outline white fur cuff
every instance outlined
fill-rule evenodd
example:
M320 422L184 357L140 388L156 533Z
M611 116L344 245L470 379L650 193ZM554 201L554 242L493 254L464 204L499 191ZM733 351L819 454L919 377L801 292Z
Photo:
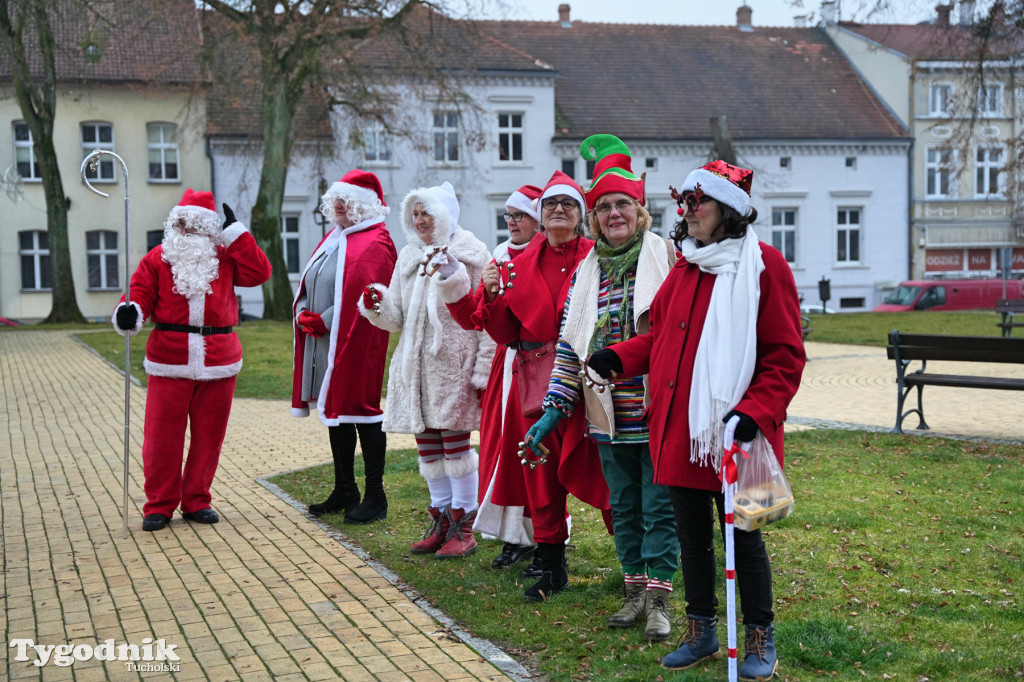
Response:
M221 238L223 246L229 246L242 234L249 231L244 224L236 221L223 230Z
M144 316L140 306L134 301L130 303L137 311L137 318L135 326L130 330L123 330L119 328L116 322L116 318L117 310L124 304L120 304L115 310L112 316L111 321L117 333L123 336L134 336L139 333L144 323Z
M438 280L437 285L440 296L443 302L447 304L452 304L457 302L471 293L472 287L466 267L462 262L459 261L456 272L450 277L442 280Z
M461 457L450 459L445 458L444 463L445 472L449 478L458 478L474 472L478 470L479 456L475 449L471 448L467 454Z
M422 458L419 459L419 472L424 479L430 481L445 478L446 474L444 456L432 461L426 461Z

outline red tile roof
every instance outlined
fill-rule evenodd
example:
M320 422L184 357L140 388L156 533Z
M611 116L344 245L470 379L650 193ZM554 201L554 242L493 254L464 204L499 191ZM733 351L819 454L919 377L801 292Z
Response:
M1024 45L1017 31L987 39L973 27L952 26L944 28L931 24L860 24L853 22L839 22L839 26L913 59L937 60L948 59L961 59L974 60L983 50L995 58L1004 58L1024 51Z
M90 3L55 0L49 6L51 25L56 44L55 63L57 76L60 81L74 81L179 84L196 85L203 81L199 57L201 40L194 0L162 0L158 2L140 2L136 0L96 0ZM29 50L30 67L35 77L42 77L41 54L36 50ZM10 81L13 76L8 59L0 59L0 81ZM34 28L26 33L26 45L36 45ZM96 50L99 60L87 59L87 51Z

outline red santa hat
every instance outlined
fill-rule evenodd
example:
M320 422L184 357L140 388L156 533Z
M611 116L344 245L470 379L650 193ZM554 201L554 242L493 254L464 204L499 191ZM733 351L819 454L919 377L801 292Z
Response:
M692 192L699 187L703 194L733 208L742 216L749 210L753 171L729 164L721 160L716 160L690 172L680 190L681 193Z
M217 219L216 204L212 192L202 191L197 192L190 188L185 191L181 200L176 208L176 212L186 212L179 209L198 211L204 218L210 218Z
M581 212L586 210L586 203L583 197L584 193L580 186L571 178L566 174L561 171L555 171L549 180L542 193L540 199L540 203L543 204L544 199L559 195L565 195L569 196L577 201L581 208Z
M540 188L532 185L524 185L510 195L505 203L506 210L510 212L517 211L522 211L534 219L539 221L539 201L542 191Z
M349 198L367 205L372 206L379 204L383 208L382 214L386 216L391 211L384 200L382 186L379 179L374 173L357 169L353 169L344 175L340 181L334 183L325 195L325 199L329 197Z

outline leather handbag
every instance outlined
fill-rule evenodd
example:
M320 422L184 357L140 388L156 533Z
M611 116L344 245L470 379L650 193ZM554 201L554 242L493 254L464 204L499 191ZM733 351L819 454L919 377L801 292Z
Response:
M554 366L556 354L556 341L550 341L530 350L517 350L513 373L517 375L520 405L523 416L529 419L541 416L544 410L543 401L547 394L549 383Z

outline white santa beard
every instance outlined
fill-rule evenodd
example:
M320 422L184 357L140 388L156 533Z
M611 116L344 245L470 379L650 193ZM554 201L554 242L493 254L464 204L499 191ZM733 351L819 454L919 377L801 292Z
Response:
M216 245L209 235L181 233L173 228L165 229L163 244L163 260L171 265L175 292L187 298L212 292L211 283L219 276L219 261L216 255Z

